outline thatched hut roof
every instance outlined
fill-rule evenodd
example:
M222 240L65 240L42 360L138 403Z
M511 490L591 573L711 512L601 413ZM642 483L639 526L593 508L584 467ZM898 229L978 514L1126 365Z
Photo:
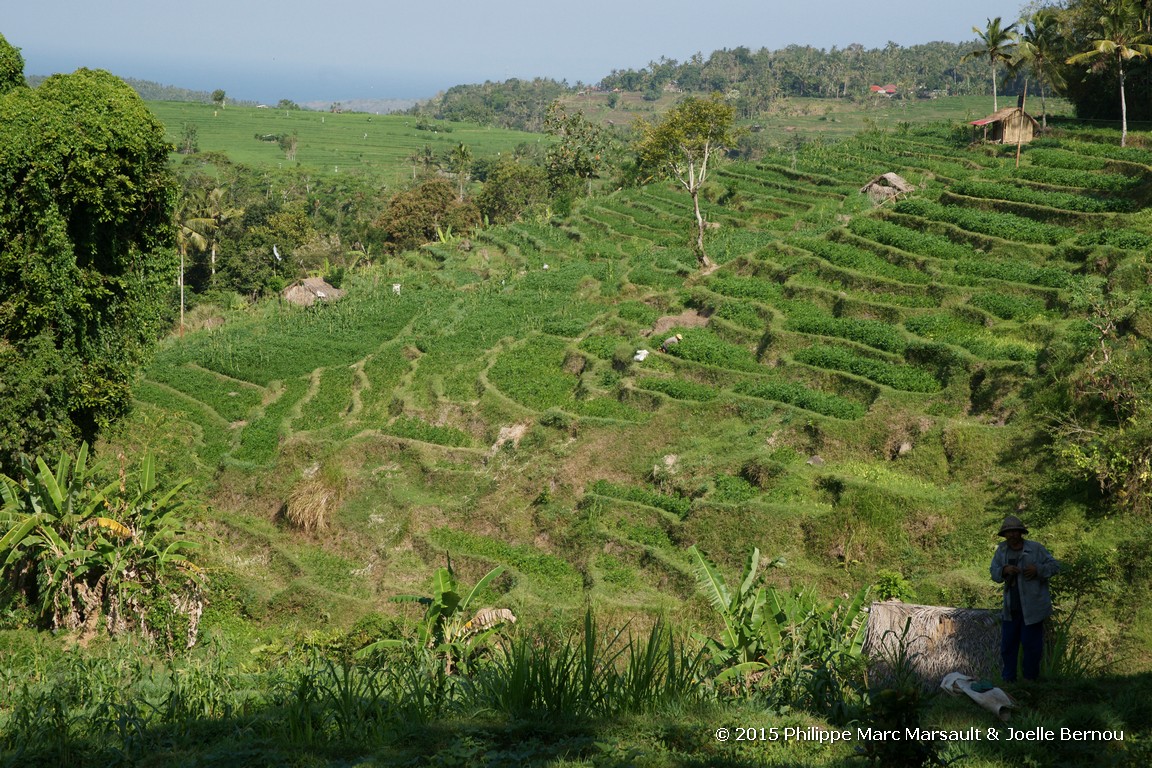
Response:
M299 306L310 306L318 301L327 302L339 300L345 295L345 291L335 288L321 278L311 277L296 282L286 288L282 294L283 299Z
M863 650L877 662L881 678L891 674L902 649L909 668L924 685L935 686L948 673L957 671L978 678L995 676L998 666L999 644L998 620L996 611L908 604L897 601L872 603L869 614Z
M860 193L866 193L876 203L881 203L887 200L896 198L900 195L909 193L915 190L915 186L911 184L894 172L890 172L875 177L860 189Z

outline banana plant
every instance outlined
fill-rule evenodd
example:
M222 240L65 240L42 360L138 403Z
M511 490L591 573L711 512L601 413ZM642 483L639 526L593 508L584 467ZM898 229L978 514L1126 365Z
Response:
M185 555L195 545L186 539L180 520L182 483L165 492L156 478L155 461L151 455L144 457L131 488L123 470L119 477L101 486L99 467L89 467L89 448L84 443L73 457L62 451L54 470L41 458L22 462L18 479L0 475L0 519L5 531L0 540L0 578L25 595L45 623L53 628L94 629L103 617L111 633L134 629L150 635L149 597L164 593L174 594L190 618L189 643L194 639L202 574Z
M475 584L463 598L449 558L446 566L439 567L433 574L432 596L400 595L392 597L393 602L415 602L425 606L424 616L417 628L417 639L420 645L443 658L446 673L451 674L462 664L466 664L494 633L506 624L515 623L516 617L506 609L483 609L471 615L474 599L505 571L503 565L492 569ZM402 646L405 641L398 639L382 639L363 648L357 654L362 657L370 656L380 650Z

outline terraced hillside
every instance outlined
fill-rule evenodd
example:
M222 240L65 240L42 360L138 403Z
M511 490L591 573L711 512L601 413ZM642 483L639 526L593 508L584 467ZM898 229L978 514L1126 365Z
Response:
M587 598L629 614L678 608L694 593L687 550L692 543L732 570L753 545L778 558L774 579L838 592L873 582L882 568L903 574L922 603L986 606L997 600L986 570L996 523L1019 504L1034 503L1019 487L1035 456L1019 450L1017 424L1040 359L1057 339L1086 332L1083 297L1116 265L1142 263L1152 243L1152 221L1145 215L1152 151L1110 146L1087 134L1045 139L1026 147L1018 169L1012 148L970 147L950 128L868 133L836 145L813 145L754 164L731 164L718 171L705 196L714 271L700 274L688 246L689 201L671 186L655 185L588 199L567 219L489 228L469 239L431 245L383 269L354 276L345 301L308 310L275 303L166 344L139 390L140 407L123 441L156 444L173 473L193 473L212 506L220 560L250 612L349 618L380 606L385 597L421 586L447 550L468 579L499 563L509 567L498 588L537 614L576 608ZM1091 532L1082 503L1064 498L1032 512L1070 556ZM917 192L878 207L858 191L870 178L891 170L918 186ZM659 343L677 332L683 339L664 354Z

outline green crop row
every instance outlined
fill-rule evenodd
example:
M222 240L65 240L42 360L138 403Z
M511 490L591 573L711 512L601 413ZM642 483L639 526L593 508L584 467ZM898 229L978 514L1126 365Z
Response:
M294 424L295 429L306 430L317 429L337 423L342 415L350 409L352 402L352 392L357 373L349 367L328 368L321 371L319 384L310 398L303 403L299 420Z
M1077 278L1059 267L1041 267L1026 261L1006 259L993 260L983 259L971 259L954 265L954 270L957 274L1053 288L1069 287Z
M375 405L382 402L386 404L392 399L392 394L410 368L411 364L404 352L404 344L400 342L390 342L368 357L363 366L363 372L370 385L361 393L362 403L366 409L370 409Z
M785 326L790 330L798 332L846 339L897 354L903 353L908 343L907 338L895 327L885 322L873 320L833 317L825 314L813 306L796 302L789 307L789 316Z
M565 341L549 336L536 336L501 355L488 374L489 381L507 396L521 404L534 409L543 410L554 407L571 407L577 382L577 376L564 372L563 365L567 354Z
M718 395L718 390L714 387L681 379L655 378L644 378L636 381L636 386L643 389L660 392L674 399L703 402L714 400Z
M246 426L241 434L240 444L234 454L235 459L260 464L267 464L275 457L281 438L287 433L286 424L292 409L307 392L309 381L302 377L284 382L284 389L274 401L265 407L262 415Z
M581 582L580 575L572 565L557 556L540 552L532 546L514 545L483 536L443 527L431 531L431 537L442 547L485 558L493 562L507 565L524 575L541 578L552 584L572 590L578 590Z
M977 257L975 249L968 245L952 241L945 237L919 231L891 222L874 218L854 217L848 224L848 229L858 236L895 248L912 253L950 260L963 260Z
M641 504L663 510L680 517L686 516L691 511L691 500L683 497L664 494L641 487L618 485L605 480L597 480L588 487L588 492L598 495Z
M1029 150L1027 155L1035 167L1040 167L1073 171L1102 171L1108 166L1108 159L1087 156L1066 150L1057 145L1050 148L1032 145Z
M1014 169L1006 168L996 174L1000 178L1016 178L1044 184L1085 188L1094 190L1118 193L1127 191L1142 181L1137 177L1111 173L1084 173L1087 169L1056 167L1041 165L1033 165Z
M897 203L895 210L900 213L950 223L963 229L1004 239L1028 243L1057 244L1073 236L1076 232L1070 228L1041 223L1019 215L977 210L955 206L946 206L924 200L906 200Z
M1030 346L1021 342L1004 341L982 326L951 314L934 314L910 318L904 325L910 331L926 339L952 344L967 350L976 356L988 359L1005 359L1019 361L1034 361L1036 356L1036 350Z
M638 422L645 420L645 415L633 407L613 397L597 397L590 399L576 401L572 408L576 414L583 416L621 421Z
M603 360L613 360L617 347L628 343L628 339L621 336L596 336L588 336L579 343L579 349Z
M1111 212L1130 212L1136 208L1134 201L1123 199L1098 197L1088 194L1077 194L1036 189L1012 184L969 180L962 180L953 184L950 189L953 193L976 198L1024 203L1072 211L1092 213Z
M648 286L661 289L675 289L683 285L684 279L675 273L661 270L646 264L641 264L631 268L628 273L628 280L634 284Z
M712 276L706 284L709 289L722 295L735 298L752 299L770 305L777 303L783 298L783 287L778 283L760 278L728 275Z
M797 239L792 243L836 266L909 284L927 284L930 280L928 275L918 270L892 263L873 253L850 244L821 239Z
M968 303L992 314L1002 319L1011 320L1027 320L1043 314L1046 308L1044 302L1037 298L1016 296L993 292L981 292L972 296Z
M206 469L214 470L231 447L232 432L228 429L228 424L211 408L197 401L164 385L146 379L135 386L134 397L140 400L157 406L167 412L178 414L183 419L199 428L199 447L197 455L201 463Z
M1146 250L1152 248L1152 237L1145 233L1125 228L1109 228L1082 233L1076 238L1074 244L1078 246L1088 246L1105 245L1123 249Z
M747 348L723 341L710 331L703 329L690 329L683 331L682 341L670 347L669 352L673 355L682 359L707 365L742 371L755 371L760 369L760 365Z
M246 419L254 408L258 407L263 397L263 391L245 383L230 381L211 371L190 365L174 365L163 361L151 367L147 376L155 381L166 384L214 409L224 419L231 422Z
M1081 141L1071 142L1063 141L1058 146L1080 155L1111 160L1118 160L1152 166L1152 151L1138 147L1118 147L1110 143L1100 143L1089 141ZM1044 143L1040 146L1049 146Z
M391 435L451 447L466 447L472 445L472 437L457 428L432 425L421 419L412 417L400 417L385 427L383 431Z
M715 312L715 317L723 319L741 327L756 331L763 331L767 325L768 321L755 306L743 302L725 301L718 305Z
M751 397L783 403L824 415L849 420L861 418L867 410L859 403L840 396L810 389L798 383L779 380L742 381L735 388L737 393Z
M844 348L821 344L817 344L798 351L793 356L795 360L813 366L851 373L898 390L912 392L929 393L939 391L942 385L927 371L918 367L901 364L894 364L887 361L866 357Z

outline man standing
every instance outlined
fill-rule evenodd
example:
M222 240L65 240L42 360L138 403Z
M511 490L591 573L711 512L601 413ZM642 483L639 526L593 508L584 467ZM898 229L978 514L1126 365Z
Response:
M1043 645L1043 623L1053 611L1048 581L1059 569L1059 564L1040 543L1023 539L1028 530L1017 516L1007 516L1004 521L998 535L1004 537L993 557L990 569L992 581L1003 585L1002 636L1001 650L1003 679L1007 682L1015 682L1017 675L1017 661L1023 648L1023 675L1026 680L1036 680L1039 676Z

